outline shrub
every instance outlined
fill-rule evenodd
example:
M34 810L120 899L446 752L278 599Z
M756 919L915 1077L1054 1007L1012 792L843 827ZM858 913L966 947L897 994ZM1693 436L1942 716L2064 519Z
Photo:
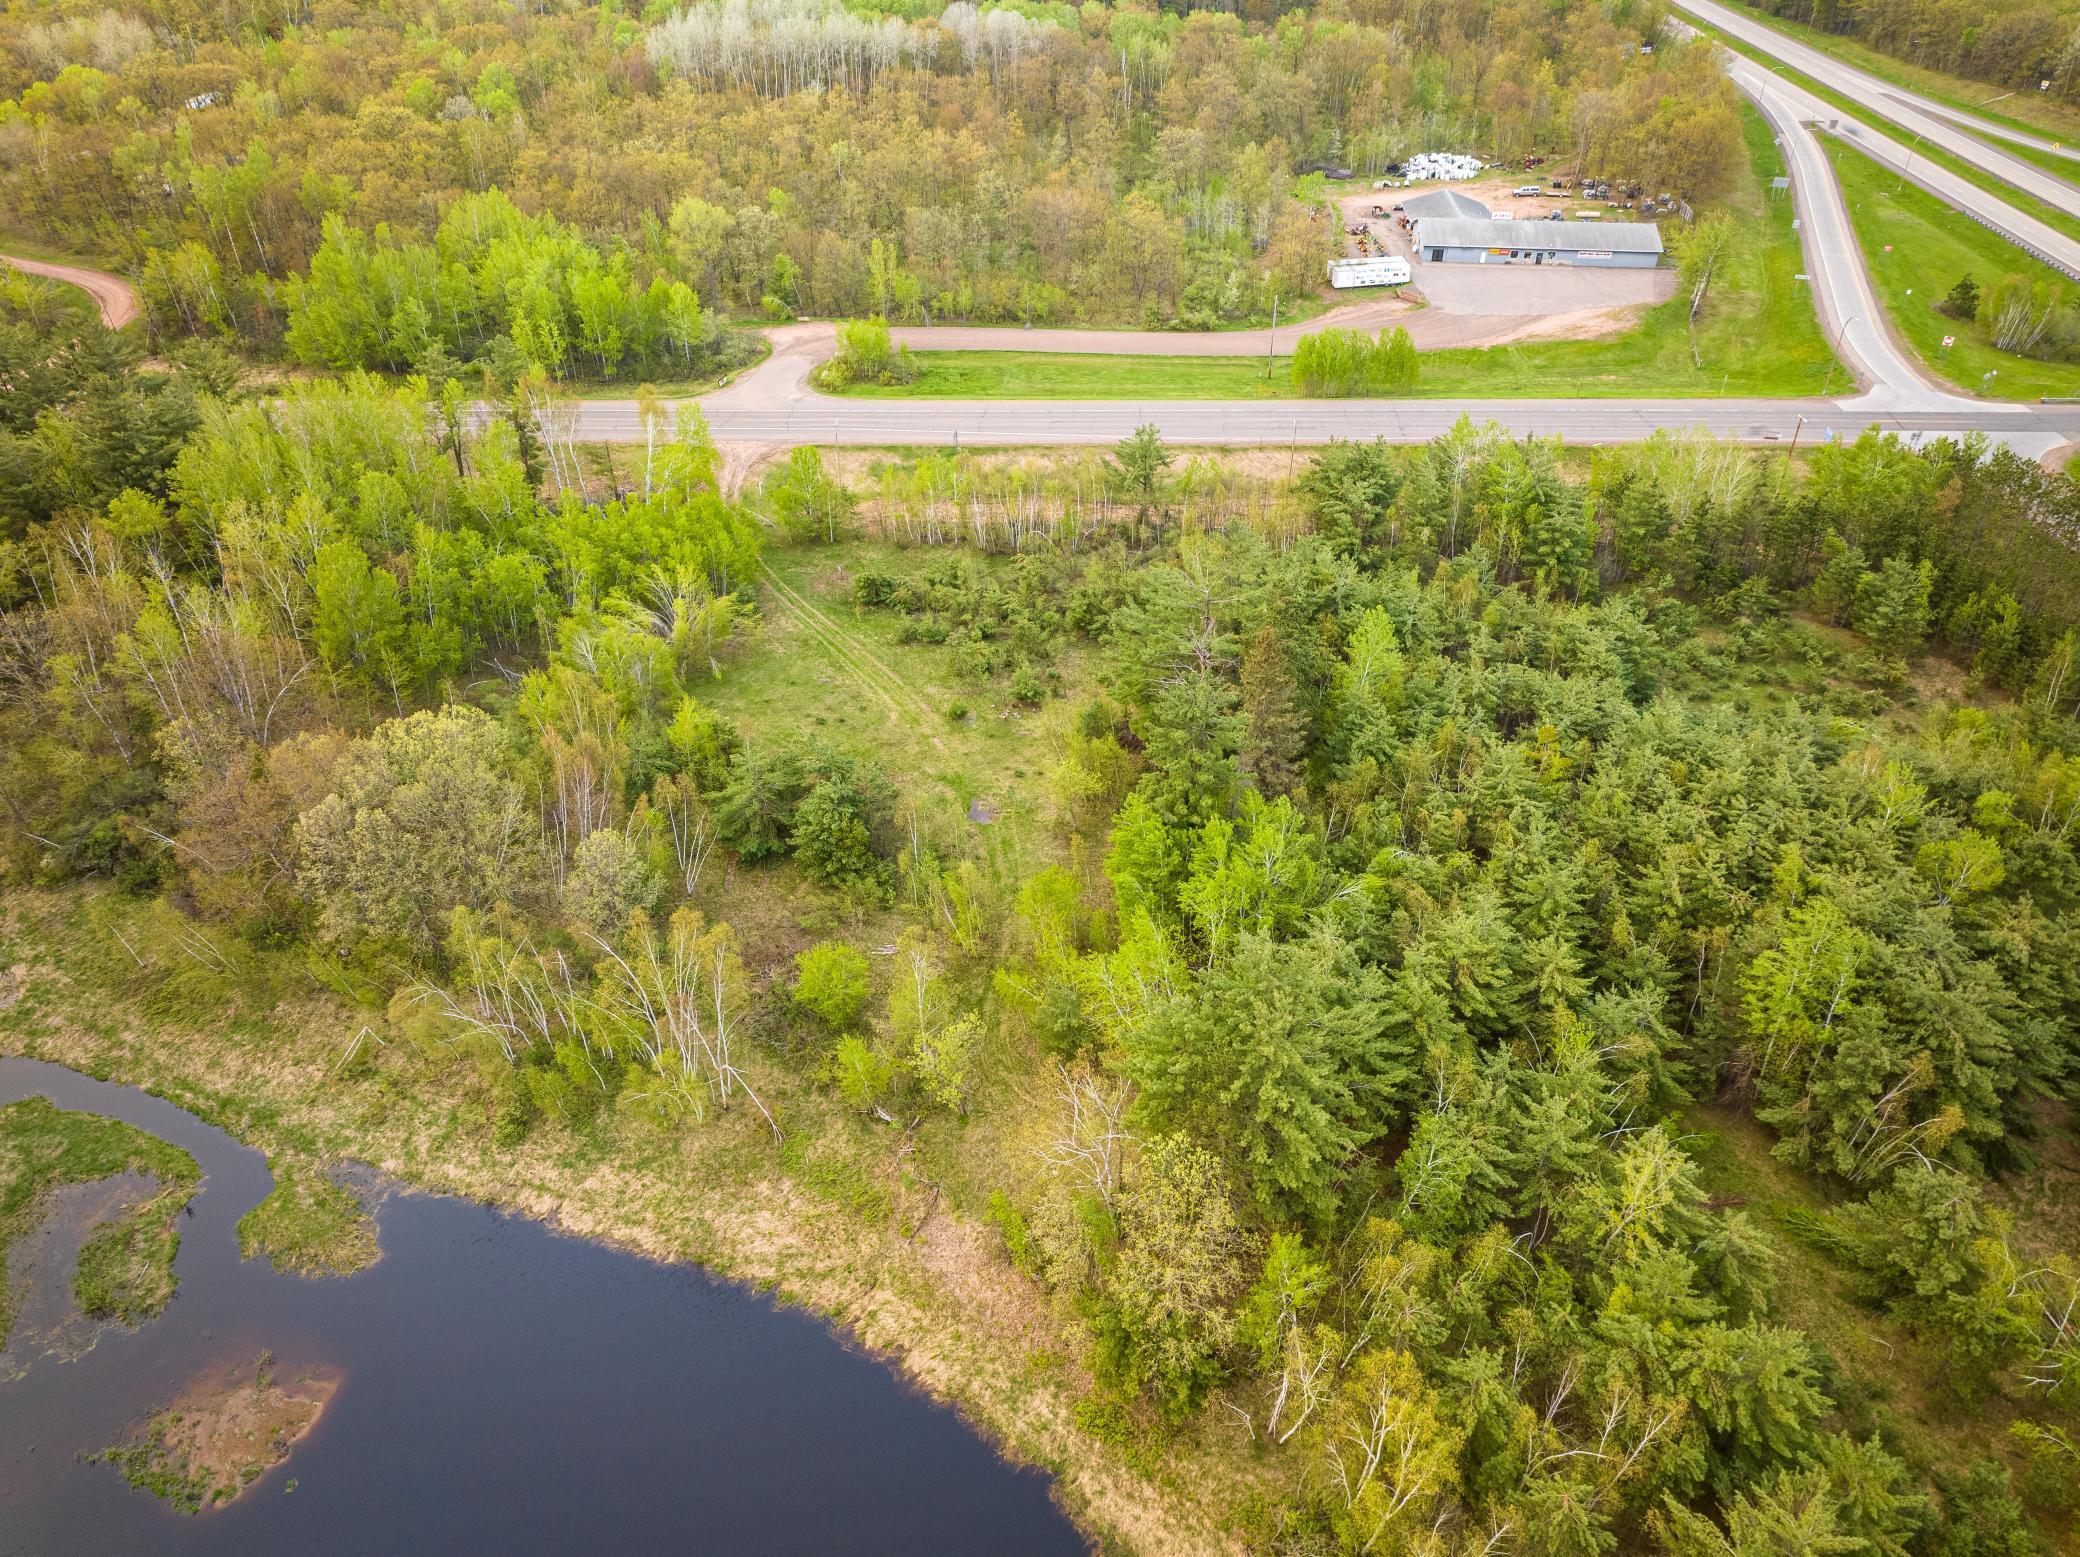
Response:
M847 1104L862 1111L872 1111L879 1106L894 1083L898 1068L893 1060L870 1047L866 1041L855 1035L840 1040L833 1053L830 1073L840 1095Z
M897 385L914 381L917 371L907 350L893 346L886 320L878 317L844 322L838 326L838 352L817 371L817 380L825 389L840 389L853 384Z
M796 955L797 976L792 994L794 1003L814 1015L829 1027L842 1030L854 1026L870 993L871 971L866 954L847 943L831 941L819 943Z
M1011 680L1011 695L1015 702L1028 707L1036 707L1046 700L1047 688L1043 674L1028 660L1021 659L1014 670Z
M1967 274L1959 280L1941 302L1936 305L1937 311L1953 317L1965 320L1976 320L1981 290L1975 280Z
M1329 328L1301 338L1292 357L1293 382L1305 394L1335 397L1404 393L1413 387L1419 373L1419 359L1406 329L1399 327L1369 338L1360 330Z

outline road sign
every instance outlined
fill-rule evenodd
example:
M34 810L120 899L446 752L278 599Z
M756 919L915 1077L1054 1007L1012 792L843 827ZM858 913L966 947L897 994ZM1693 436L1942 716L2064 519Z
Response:
M1795 280L1802 282L1809 282L1811 278L1808 273L1795 273Z
M1955 336L1946 334L1942 339L1942 346L1945 350L1949 348L1954 344Z

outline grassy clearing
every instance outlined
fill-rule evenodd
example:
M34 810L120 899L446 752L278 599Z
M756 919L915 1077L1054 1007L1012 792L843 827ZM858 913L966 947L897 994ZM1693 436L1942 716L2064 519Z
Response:
M701 699L750 731L792 730L870 757L888 774L926 836L964 841L1000 879L1013 882L1043 863L1047 754L1054 722L1089 684L1089 670L1071 650L1055 668L1062 684L1056 697L1036 711L1013 706L1001 687L964 676L944 647L899 642L901 619L891 612L857 610L849 595L853 578L870 568L902 577L927 565L932 555L894 545L860 542L837 547L782 548L769 551L760 635ZM965 555L967 566L986 572L1009 569L1011 559ZM970 807L980 800L997 819L987 826L969 820Z
M1882 304L1912 349L1938 376L1966 390L2000 399L2021 400L2080 393L2080 366L2037 361L1997 350L1981 325L1936 313L1935 306L1964 274L1971 274L1983 287L2010 273L2064 284L2062 276L1910 184L1900 188L1898 178L1852 147L1829 136L1822 143L1839 179L1854 228ZM1954 336L1955 345L1943 348L1944 336Z
M189 1153L116 1120L58 1109L45 1098L28 1098L0 1110L0 1345L11 1330L15 1302L6 1278L6 1251L37 1224L44 1196L63 1185L89 1183L132 1170L152 1174L160 1192L95 1229L81 1249L74 1290L82 1312L135 1325L161 1311L176 1286L171 1267L180 1242L175 1218L200 1183L200 1170Z
M1744 107L1743 126L1751 172L1728 206L1753 240L1725 264L1701 319L1693 357L1686 296L1647 309L1634 329L1606 341L1559 341L1425 352L1414 398L1621 397L1793 397L1825 393L1838 367L1797 275L1803 267L1790 201L1767 199L1768 181L1783 171L1780 156L1761 117ZM893 398L1163 399L1293 398L1289 358L1274 361L1268 379L1263 358L1102 356L1034 353L918 353L919 378L907 387L856 387L847 393Z
M346 1276L374 1264L380 1256L376 1225L358 1197L319 1168L277 1162L272 1165L276 1185L267 1197L240 1218L237 1228L242 1258L268 1257L278 1270L305 1277Z
M2004 92L1983 82L1916 65L1879 52L1854 39L1830 34L1794 20L1771 15L1735 0L1723 0L1749 20L1777 31L1837 60L1951 108L2008 128L2065 140L2080 158L2080 108L2035 90ZM2080 175L2080 164L2051 155L2045 166Z

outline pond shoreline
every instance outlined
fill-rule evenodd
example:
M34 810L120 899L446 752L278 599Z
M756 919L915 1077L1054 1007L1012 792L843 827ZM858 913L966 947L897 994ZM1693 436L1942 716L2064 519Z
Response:
M1094 1537L1056 1475L1058 1468L1020 1450L962 1391L934 1386L948 1376L910 1348L875 1336L847 1309L821 1301L785 1276L750 1275L709 1238L697 1255L653 1225L610 1225L594 1207L509 1180L502 1186L457 1170L457 1165L431 1159L409 1164L371 1153L373 1163L348 1162L373 1212L392 1199L457 1201L542 1228L545 1233L622 1257L633 1255L659 1271L689 1270L742 1296L811 1318L840 1348L873 1362L904 1395L948 1411L1009 1470L1047 1472L1049 1500L1074 1521L1088 1550L1099 1550L1103 1537ZM155 1066L148 1077L132 1077L129 1067L105 1055L54 1057L45 1044L0 1043L0 1059L16 1057L103 1085L127 1089L180 1112L245 1152L262 1153L229 1100ZM236 1206L234 1220L252 1207ZM147 1123L131 1121L165 1139ZM211 1187L206 1168L203 1191Z
M208 1525L230 1533L193 1548L154 1525L156 1550L280 1551L285 1531L343 1540L380 1537L355 1516L407 1522L412 1533L444 1522L517 1522L504 1549L565 1552L571 1541L536 1523L552 1510L609 1547L655 1539L683 1547L686 1517L722 1550L751 1551L969 1549L968 1531L1001 1528L1007 1551L1059 1557L1087 1548L1042 1480L1008 1466L973 1427L825 1324L685 1262L654 1259L479 1198L433 1193L405 1174L385 1204L384 1243L397 1236L396 1256L355 1275L315 1284L238 1256L232 1224L271 1187L258 1150L159 1083L149 1088L27 1056L0 1063L0 1096L41 1092L66 1110L110 1115L168 1139L167 1113L186 1121L171 1137L205 1164L196 1220L180 1255L184 1301L162 1325L131 1333L91 1371L45 1374L40 1393L0 1393L0 1418L16 1426L12 1467L0 1462L0 1499L21 1508L30 1551L62 1530L69 1552L139 1550L139 1511L105 1482L64 1484L63 1453L81 1446L81 1399L124 1416L93 1444L151 1448L171 1423L182 1448L197 1432L165 1403L192 1403L199 1339L221 1358L272 1340L353 1380L291 1482L298 1497L226 1500ZM542 1479L479 1423L488 1415L507 1423L515 1446L529 1441L522 1421L562 1437L561 1478ZM224 1312L230 1289L270 1289L270 1309ZM187 1491L187 1461L140 1464ZM818 1470L812 1496L791 1485L798 1457ZM144 1356L153 1378L126 1378ZM404 1483L386 1464L406 1454ZM683 1449L706 1448L680 1473ZM167 1336L185 1329L185 1352Z

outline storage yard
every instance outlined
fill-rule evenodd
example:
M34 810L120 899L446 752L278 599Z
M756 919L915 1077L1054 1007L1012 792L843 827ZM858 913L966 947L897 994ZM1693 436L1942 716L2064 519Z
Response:
M1521 193L1535 182L1522 168L1496 168L1470 180L1348 194L1340 198L1343 259L1332 263L1332 273L1359 274L1352 261L1394 255L1411 263L1409 291L1437 312L1463 316L1510 316L1532 321L1537 339L1594 338L1623 327L1641 310L1674 294L1674 269L1662 263L1665 242L1656 223L1629 220L1633 213L1609 209L1627 197L1592 201L1579 184L1562 190L1540 179L1538 196ZM1419 246L1419 232L1433 240Z

